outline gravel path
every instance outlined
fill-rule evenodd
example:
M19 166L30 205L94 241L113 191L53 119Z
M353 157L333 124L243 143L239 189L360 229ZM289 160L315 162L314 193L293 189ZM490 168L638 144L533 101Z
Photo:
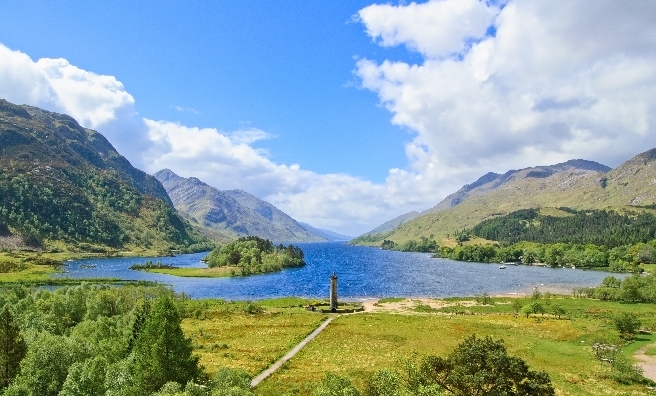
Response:
M282 366L285 362L289 360L308 343L318 335L322 331L323 331L332 320L340 316L340 315L330 317L324 322L316 329L302 341L297 345L289 352L275 363L267 369L261 373L251 381L251 388L256 386Z
M656 347L656 344L650 344L639 349L634 355L635 359L638 361L638 365L643 369L643 373L644 377L648 378L656 382L656 356L650 356L644 355L648 348L652 347Z

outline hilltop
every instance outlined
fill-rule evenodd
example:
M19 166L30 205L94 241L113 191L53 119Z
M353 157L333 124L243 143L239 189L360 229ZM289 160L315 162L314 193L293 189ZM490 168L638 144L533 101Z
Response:
M194 232L189 224L177 215L165 190L157 179L133 167L100 133L81 127L72 117L29 106L19 106L0 99L0 234L14 246L32 245L36 247L62 244L75 251L115 249L143 249L165 251L171 249L187 249L199 243L206 243L207 239Z
M241 190L219 190L194 177L186 178L180 176L168 169L163 169L153 175L161 182L172 201L175 208L194 224L210 233L218 235L227 240L248 235L256 236L274 241L295 242L309 242L326 241L327 239L308 230L288 215L269 203Z
M400 243L424 237L440 241L465 228L472 228L483 220L510 213L519 209L557 207L566 207L579 210L586 209L605 209L609 207L620 208L624 206L647 205L656 203L656 149L652 149L633 158L614 169L595 162L582 160L573 160L550 166L542 166L509 171L504 174L488 173L473 183L466 185L414 219L400 225L391 231L357 238L354 242L378 245L385 239Z

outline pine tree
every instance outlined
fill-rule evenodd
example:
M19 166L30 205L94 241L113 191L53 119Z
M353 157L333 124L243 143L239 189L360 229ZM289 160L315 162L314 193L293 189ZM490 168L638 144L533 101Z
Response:
M165 384L172 381L184 384L198 377L200 370L198 363L198 357L192 355L191 339L185 337L180 325L182 321L175 305L170 297L166 296L161 298L154 303L141 333L137 339L133 350L135 361L135 376L141 390L149 394L157 391Z
M27 349L27 345L20 334L19 329L14 323L13 316L10 311L8 305L5 305L0 312L0 367L2 378L2 387L7 388L13 379L19 373L19 365L26 353Z

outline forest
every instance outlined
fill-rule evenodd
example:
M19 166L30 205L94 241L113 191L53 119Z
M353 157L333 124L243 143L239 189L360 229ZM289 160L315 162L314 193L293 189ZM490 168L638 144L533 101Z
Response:
M292 245L285 246L281 244L276 246L270 240L257 237L258 236L246 236L215 249L207 256L205 260L210 268L217 267L232 266L237 267L241 270L241 275L246 275L279 271L285 268L300 267L305 265L304 254L300 248Z
M99 171L90 169L84 173L65 168L58 169L48 167L47 172L17 168L0 172L0 232L14 231L30 244L38 246L47 241L62 241L74 251L87 244L94 244L101 248L115 249L130 245L163 250L202 251L210 248L214 245L206 238L196 232L165 202L151 195L142 194L122 180L114 171Z
M583 245L590 244L611 247L647 242L656 238L656 216L648 212L641 212L629 211L625 213L620 213L610 210L583 210L579 211L568 208L559 208L566 216L553 216L541 214L540 209L528 209L516 211L507 215L485 220L475 226L470 230L471 234L482 238L499 242L515 243L522 241L535 242L545 244L566 243Z
M525 264L542 263L552 267L558 267L597 268L617 272L631 272L638 271L640 263L647 264L656 263L656 239L647 243L619 246L612 248L590 244L584 245L565 243L543 244L528 242L521 242L514 244L482 244L459 245L454 247L442 246L437 249L435 257L461 261L507 263L521 262Z

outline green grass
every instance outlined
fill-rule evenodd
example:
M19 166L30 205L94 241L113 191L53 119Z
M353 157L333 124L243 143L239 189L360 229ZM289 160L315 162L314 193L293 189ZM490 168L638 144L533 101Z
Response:
M49 280L51 275L62 271L54 267L29 264L25 264L25 269L16 272L0 273L0 283L18 283L22 282L27 283L34 283L45 282Z
M641 264L641 266L640 267L644 269L646 272L650 273L654 273L656 270L656 264Z
M405 298L389 297L387 298L383 298L378 301L378 304L400 302L405 300Z
M181 277L198 277L211 278L230 277L241 273L240 269L236 267L216 267L214 268L167 268L147 269L143 271L155 273L166 274Z
M263 382L255 391L260 395L278 395L288 392L301 395L309 395L315 384L319 382L328 371L350 378L361 390L364 382L375 370L386 368L402 371L402 362L415 352L445 356L463 339L473 333L504 340L509 352L522 358L534 369L548 371L558 394L569 395L626 394L640 395L647 394L643 386L624 386L605 378L610 369L606 364L595 360L590 346L596 341L619 340L611 319L620 311L637 313L645 327L656 324L656 305L640 304L623 304L584 299L553 297L547 300L541 299L542 304L558 304L568 311L568 319L558 319L549 315L526 318L521 315L515 315L508 298L494 298L494 306L475 305L466 307L470 315L444 315L445 309L431 310L418 314L365 313L340 317L273 376ZM623 347L624 354L631 355L639 348L654 341L654 337L641 335L633 342ZM474 300L469 299L448 299L452 303ZM522 302L533 301L529 297Z
M259 314L248 314L244 312L245 302L228 302L221 300L193 300L186 303L191 317L183 320L182 327L186 335L192 338L195 354L200 355L200 362L210 375L222 367L240 368L245 370L252 376L257 375L285 354L323 322L327 316L306 311L301 308L274 308L280 301L273 300L254 303L266 308L264 312Z
M656 346L654 346L649 348L645 351L645 355L650 356L656 356Z

